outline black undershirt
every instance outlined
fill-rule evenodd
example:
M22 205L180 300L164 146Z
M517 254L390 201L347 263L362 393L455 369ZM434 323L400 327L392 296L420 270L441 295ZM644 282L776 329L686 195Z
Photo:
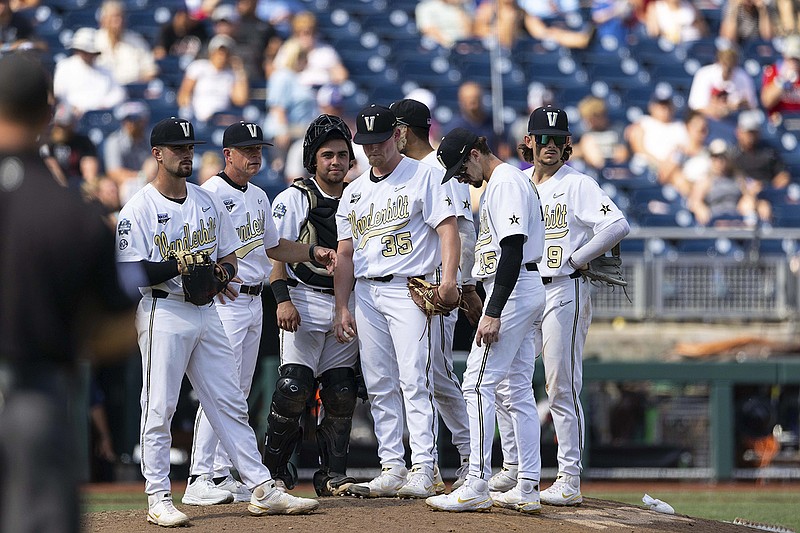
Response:
M249 184L240 185L231 180L231 179L224 171L220 171L217 175L220 177L228 184L232 187L243 192L247 190Z
M487 304L485 314L490 317L499 318L505 305L517 282L522 262L524 235L518 234L505 237L500 241L501 251L492 294Z
M382 176L377 176L374 174L374 170L372 167L370 170L370 180L375 183L378 183L386 179L390 176L392 172L390 172Z

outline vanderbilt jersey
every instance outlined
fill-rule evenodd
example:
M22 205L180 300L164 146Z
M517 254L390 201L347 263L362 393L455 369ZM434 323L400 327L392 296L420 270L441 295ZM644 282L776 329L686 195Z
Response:
M455 179L450 179L444 185L447 192L447 197L452 203L457 217L462 217L468 220L473 220L469 184L461 183ZM441 170L444 176L444 169L436 156L436 151L434 150L424 157L420 161Z
M152 184L148 184L131 198L120 211L116 234L117 258L119 262L137 262L143 260L154 262L165 261L170 251L207 251L214 261L231 253L239 247L240 243L230 217L220 201L197 185L187 183L187 196L183 203L172 201L163 196ZM152 287L173 294L183 295L180 275Z
M440 243L435 228L448 217L455 215L452 204L447 203L446 189L441 186L441 175L430 166L404 156L401 161L389 176L377 182L371 181L369 169L346 188L338 208L336 219L339 240L353 239L353 251L354 273L356 278L377 277L391 275L408 277L432 273L441 263Z
M495 168L485 190L480 211L480 221L475 251L476 255L472 273L475 278L484 279L493 277L497 270L501 251L500 241L507 236L523 234L525 238L523 249L523 264L541 261L544 242L544 227L542 211L539 195L535 186L521 171L509 164L504 163Z
M542 276L562 276L572 274L575 269L570 266L568 261L574 252L584 245L598 232L617 220L625 218L623 214L594 179L564 164L553 176L537 186L543 206L545 219L545 234L544 257L539 266L539 270ZM533 167L524 172L530 178L533 172Z
M214 175L201 186L219 199L229 214L238 235L238 244L236 251L238 266L237 276L247 285L253 285L266 281L271 273L272 267L265 251L278 245L279 239L277 230L270 215L271 207L268 197L262 189L250 183L244 191L230 185L220 175Z

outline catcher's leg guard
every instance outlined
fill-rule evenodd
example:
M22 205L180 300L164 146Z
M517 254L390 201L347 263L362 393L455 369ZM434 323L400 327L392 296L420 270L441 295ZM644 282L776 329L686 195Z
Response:
M296 482L296 476L288 469L288 461L295 450L302 437L300 419L306 408L306 403L315 387L313 371L304 365L290 364L281 367L280 374L273 397L268 418L268 428L263 457L264 464L268 467L274 479L282 479L288 489L293 488Z
M320 378L321 387L320 396L325 412L325 417L318 427L316 435L321 461L321 469L314 476L314 483L318 496L339 494L356 480L346 476L347 458L352 420L352 416L356 401L356 386L354 369L347 367L341 367L328 370Z

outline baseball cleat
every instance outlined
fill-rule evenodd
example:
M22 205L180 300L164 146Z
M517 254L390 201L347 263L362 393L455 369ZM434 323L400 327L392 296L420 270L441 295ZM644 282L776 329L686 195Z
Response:
M233 496L233 503L239 503L250 501L251 496L251 492L245 485L234 478L230 474L220 482L216 484L216 488L230 492Z
M493 504L493 502L489 494L487 482L476 478L468 478L466 482L460 487L449 494L429 497L426 500L426 504L433 509L438 511L461 512L483 512L490 511Z
M583 500L580 490L580 477L561 473L557 477L555 482L547 489L541 492L541 502L547 504L557 506L576 506L581 504Z
M355 484L355 479L347 475L334 472L326 472L319 470L314 474L313 483L317 495L322 497L327 496L340 496L346 494L351 485Z
M462 457L461 465L456 471L456 480L453 482L452 487L453 490L458 488L463 485L466 480L467 476L469 472L469 457ZM491 485L490 483L490 491L491 489Z
M541 506L538 485L530 481L519 481L515 487L506 492L490 492L494 506L510 509L528 514L538 514L541 510Z
M425 498L436 495L434 484L432 478L432 469L423 465L414 465L407 478L407 482L397 491L397 496L404 498Z
M433 472L433 481L432 479L435 494L443 494L446 490L446 486L441 475L440 470L437 464L435 462Z
M275 482L271 480L258 486L253 490L248 509L251 515L257 516L283 514L301 514L308 513L318 508L319 504L317 500L305 498L297 497L279 490L275 486Z
M360 497L396 497L399 490L407 483L407 469L403 466L384 467L380 475L368 482L354 484L349 487L348 494Z
M173 504L171 493L164 491L148 496L148 509L147 522L164 527L177 527L190 524L188 516L175 508Z
M503 463L501 471L493 475L488 482L489 490L493 492L506 492L512 489L517 483L517 479L518 465L514 464Z
M182 503L187 505L206 506L232 502L235 496L227 490L223 490L215 486L209 474L204 474L199 476L192 482L187 487L182 499Z

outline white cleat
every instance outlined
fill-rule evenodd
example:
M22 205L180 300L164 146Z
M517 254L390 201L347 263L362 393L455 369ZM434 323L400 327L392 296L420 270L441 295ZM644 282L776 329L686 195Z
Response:
M489 490L493 492L507 492L516 486L517 482L518 465L504 463L500 472L493 475L488 482Z
M432 469L423 465L414 465L407 477L407 481L397 492L397 496L404 498L425 498L436 495L436 493L432 477L433 471Z
M538 485L531 481L526 481L520 480L515 487L506 492L494 492L490 493L495 506L510 509L528 514L538 514L541 510L541 506Z
M435 510L441 511L458 512L481 512L490 511L493 504L493 502L489 494L488 485L486 481L475 478L468 478L466 482L460 487L449 494L444 495L433 496L426 499L426 504Z
M466 480L467 476L469 472L469 457L462 457L461 465L456 471L456 475L457 477L452 486L453 491L463 485ZM491 484L490 489L491 491Z
M368 482L354 484L349 487L348 493L355 496L366 497L394 497L398 495L398 491L407 483L407 469L403 466L398 465L383 468L380 475Z
M435 494L443 494L446 490L446 486L443 480L438 464L435 463L433 471L433 485Z
M189 524L189 517L174 507L171 492L163 491L148 496L148 509L147 522L164 527L175 527L184 526Z
M208 474L198 476L192 483L190 483L187 487L182 499L182 503L187 505L206 506L233 502L234 497L231 492L217 488Z
M273 479L258 486L252 491L252 495L248 507L250 514L255 516L285 514L302 514L311 512L319 507L319 501L312 499L297 497L277 489Z
M233 502L238 503L249 502L252 495L250 490L245 485L234 478L229 474L225 479L216 485L216 488L230 492L233 496Z
M583 499L580 489L580 477L561 473L557 477L555 482L547 489L541 492L541 502L547 504L557 506L576 506L582 503Z

